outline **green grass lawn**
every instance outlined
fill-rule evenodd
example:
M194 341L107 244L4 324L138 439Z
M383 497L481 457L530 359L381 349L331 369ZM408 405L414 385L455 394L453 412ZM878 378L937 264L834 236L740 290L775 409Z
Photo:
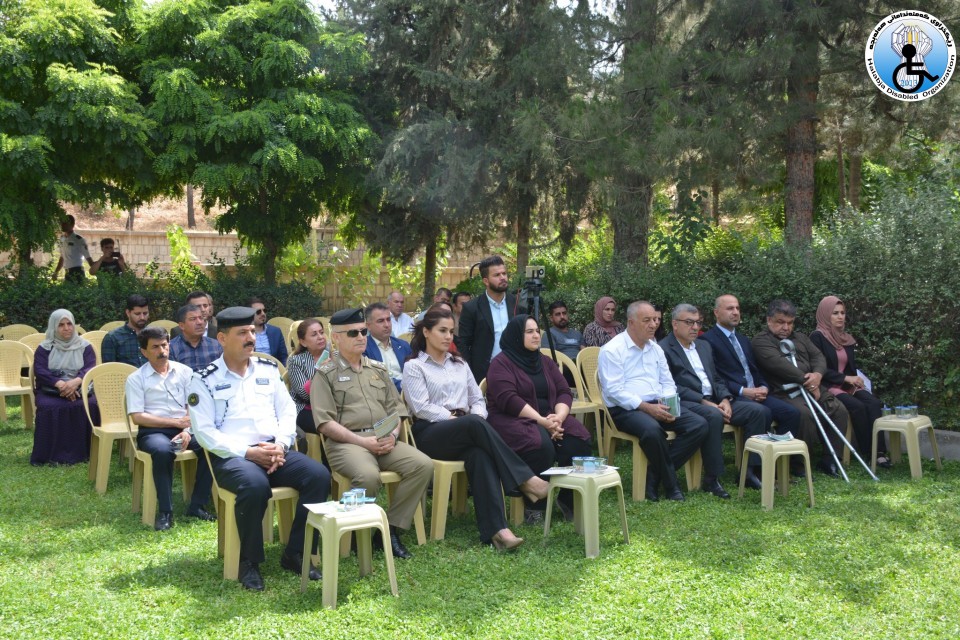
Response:
M582 540L567 523L556 524L546 544L538 527L519 528L527 543L516 553L504 556L478 544L474 515L449 520L446 540L417 547L407 535L415 559L397 562L400 598L391 597L385 571L375 555L374 574L359 580L355 557L341 560L339 609L322 610L319 582L300 594L299 577L279 569L280 544L268 545L264 593L250 593L222 579L222 564L216 555L216 525L178 517L171 532L156 533L131 512L131 478L115 454L106 496L96 495L85 466L32 468L29 463L33 432L24 431L18 407L9 407L10 419L0 430L0 638L180 638L184 637L329 638L445 637L470 638L953 638L960 636L960 464L947 462L942 473L926 461L922 481L911 481L906 463L880 473L880 484L853 468L851 484L815 475L816 508L806 508L806 491L798 485L769 512L761 510L757 491L725 502L695 491L685 503L627 503L631 543L623 545L612 491L602 495L600 559L585 560ZM617 462L629 486L628 450L621 446ZM175 488L177 517L183 507Z

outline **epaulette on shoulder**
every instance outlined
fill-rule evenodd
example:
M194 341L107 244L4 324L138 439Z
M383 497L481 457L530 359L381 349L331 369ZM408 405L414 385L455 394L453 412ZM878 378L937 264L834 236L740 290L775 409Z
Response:
M325 374L336 369L337 365L333 360L328 360L319 366L315 368L320 372Z
M198 375L202 378L206 378L207 377L218 369L217 365L212 363L203 369L198 371Z
M368 364L373 367L385 370L388 370L386 366L383 362L368 358Z
M259 356L255 359L260 363L267 364L272 366L276 368L279 368L277 362L274 361L266 358L260 357Z

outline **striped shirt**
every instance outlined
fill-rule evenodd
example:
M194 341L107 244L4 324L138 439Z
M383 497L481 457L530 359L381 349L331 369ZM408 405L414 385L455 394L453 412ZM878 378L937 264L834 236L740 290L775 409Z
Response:
M437 422L451 419L457 410L487 418L486 403L468 365L461 359L454 360L453 356L447 353L442 364L437 362L425 352L420 352L416 357L407 361L404 367L402 388L407 403L413 415L418 419Z

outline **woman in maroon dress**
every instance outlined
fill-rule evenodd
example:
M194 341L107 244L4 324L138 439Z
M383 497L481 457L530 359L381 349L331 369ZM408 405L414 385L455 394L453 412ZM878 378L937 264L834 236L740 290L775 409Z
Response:
M501 336L501 352L491 362L487 376L488 421L507 443L533 471L539 474L554 465L569 466L573 457L591 455L590 435L582 423L570 414L572 393L556 362L540 353L540 330L535 319L526 315L518 315L509 321ZM546 506L545 501L528 504L527 520L532 523L540 519ZM566 518L572 517L572 494L565 490L560 492L558 500Z
M46 332L46 338L36 350L34 364L36 409L36 417L31 464L73 464L88 460L92 430L81 398L81 384L83 376L96 365L96 356L92 345L77 334L73 315L69 310L59 309L51 314ZM95 399L90 397L91 413L95 420L100 420Z

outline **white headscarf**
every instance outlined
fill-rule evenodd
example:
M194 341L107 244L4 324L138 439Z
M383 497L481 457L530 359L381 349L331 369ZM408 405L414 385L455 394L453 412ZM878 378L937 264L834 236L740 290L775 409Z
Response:
M57 328L63 319L68 318L75 326L74 315L67 309L57 309L50 316L46 333L46 339L39 345L50 352L48 366L51 371L58 370L63 371L62 379L71 379L77 377L78 372L83 368L83 355L85 348L91 344L81 337L76 331L70 340L62 340L57 333Z

